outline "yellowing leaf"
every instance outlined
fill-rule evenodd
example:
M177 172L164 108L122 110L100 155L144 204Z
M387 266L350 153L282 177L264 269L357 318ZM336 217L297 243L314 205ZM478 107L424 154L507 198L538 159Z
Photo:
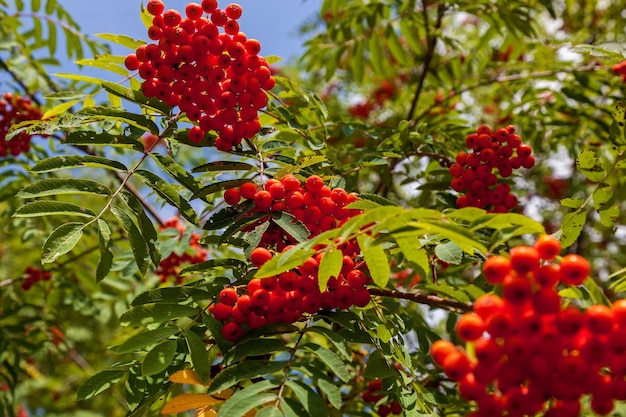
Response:
M214 394L211 395L216 398L224 401L228 399L233 395L233 391L229 388L218 392Z
M189 384L204 385L197 375L193 370L186 369L177 371L171 375L170 375L169 379L171 382L185 384Z
M206 407L222 403L223 401L206 394L182 394L177 396L176 396L167 402L161 411L161 414L176 414L184 411Z

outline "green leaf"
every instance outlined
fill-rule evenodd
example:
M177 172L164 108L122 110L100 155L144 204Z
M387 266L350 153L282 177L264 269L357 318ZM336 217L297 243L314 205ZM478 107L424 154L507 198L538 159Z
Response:
M206 347L206 345L197 334L192 331L185 332L185 337L189 351L193 368L201 381L206 384L209 380L211 375L211 365Z
M107 187L93 180L68 178L52 178L35 182L28 185L18 192L17 197L22 198L32 198L53 195L85 193L106 196L111 196L111 191Z
M107 223L101 219L97 220L98 225L100 249L100 259L96 271L96 281L99 282L107 276L112 267L114 257L110 250L111 242L111 231Z
M474 249L478 249L482 253L487 253L488 249L463 228L449 223L413 222L410 225L426 233L433 234L438 234L452 241L459 246L462 250L471 255L475 253Z
M153 223L147 215L142 204L136 196L129 192L125 191L120 194L129 207L135 214L138 222L138 226L143 237L151 259L154 265L159 265L161 258L161 254L156 246L158 239L158 235Z
M255 417L283 417L283 412L277 406L271 405L265 407L261 409L256 413Z
M64 138L63 142L69 145L92 146L105 146L103 145L114 147L129 148L139 152L144 152L144 146L140 141L133 137L120 134L98 133L91 131L75 131L70 133Z
M378 351L374 351L370 356L368 360L367 365L363 374L365 378L379 379L383 379L389 377L396 375L395 374L394 370L390 368L388 362Z
M242 179L238 179L228 180L217 182L204 187L195 192L191 198L192 200L194 199L203 198L209 195L231 188L238 187L244 183L250 181L247 179Z
M123 122L148 132L155 134L159 134L159 127L149 118L141 115L110 107L102 106L84 108L77 113L88 116L93 120L110 120Z
M280 406L283 412L285 417L310 417L304 408L301 403L291 398L283 397L280 400Z
M134 307L123 314L119 319L121 326L137 326L163 322L183 317L194 316L198 315L200 311L196 308L177 304L157 303L152 304L145 304Z
M576 212L568 213L563 219L561 226L561 230L562 232L560 240L563 248L566 248L572 245L578 238L586 222L586 214L585 210L580 212Z
M583 206L584 200L581 198L565 198L567 199L562 199L560 202L561 206L571 208L577 209Z
M224 356L224 365L229 366L251 356L262 356L277 352L287 351L288 349L281 340L269 338L264 338L260 339L256 339L239 344L227 352Z
M139 90L133 90L125 87L119 84L106 81L102 81L102 86L106 91L113 95L143 106L145 106L157 111L163 115L167 115L171 112L171 108L159 100L147 97ZM107 68L113 71L113 68L121 69L119 66L110 64L111 68ZM126 76L128 72L124 69L125 73L120 75Z
M284 370L287 365L287 361L265 360L249 360L226 368L216 375L209 387L208 394L214 394L220 391L231 387L241 381L268 376L276 372ZM230 417L230 413L226 416Z
M62 225L55 229L46 240L43 246L41 263L45 264L54 262L58 257L71 251L76 245L82 236L85 225L83 223L71 222Z
M399 247L402 253L409 262L411 262L420 268L419 272L422 277L426 277L430 267L430 262L426 250L420 247L421 245L416 235L413 234L409 235L394 235L395 240Z
M310 387L306 384L300 381L291 380L287 380L285 384L287 387L291 389L297 399L298 399L310 416L321 417L328 416L328 409L325 403L319 395Z
M364 58L365 41L356 39L354 47L350 59L350 64L354 81L358 84L362 84L364 77L364 70L365 56Z
M149 346L151 346L179 332L180 328L173 326L166 326L168 327L163 327L152 330L142 332L131 337L121 344L110 348L112 350L118 354L137 352Z
M248 386L245 388L236 392L227 401L223 403L218 412L218 417L241 417L249 411L264 404L275 401L277 397L274 393L263 392L276 388L276 384L268 380L264 380ZM220 373L216 378L219 377Z
M190 174L170 156L151 153L151 155L161 168L169 174L173 178L189 190L194 193L200 189L200 185L196 179Z
M81 100L79 99L61 103L48 110L42 115L41 119L44 120L49 119L60 114L64 113L71 108L77 104Z
M23 218L24 217L34 217L52 215L65 215L72 216L95 217L95 213L88 209L72 203L62 202L51 200L42 200L28 203L20 207L14 212L13 217Z
M600 219L601 224L606 227L613 227L616 223L621 213L617 204L613 206L606 209L600 210L598 212Z
M325 327L316 326L305 327L304 332L305 334L313 332L322 335L329 341L330 341L340 354L347 360L352 360L352 354L348 348L346 339L338 333Z
M335 374L338 378L347 383L350 379L346 364L333 352L316 344L308 343L301 346L301 348L309 351L319 357L323 363L325 363L329 370Z
M157 374L165 370L171 363L177 351L177 342L174 340L168 340L156 346L147 353L142 364L142 376L149 376Z
M375 73L380 75L384 73L385 64L384 62L383 53L380 40L380 36L376 33L368 38L368 44L370 55L370 61Z
M584 149L578 156L576 162L577 166L582 173L591 181L595 182L599 182L603 180L606 174L606 173L598 156L594 151L589 149Z
M308 240L310 233L308 229L298 220L292 215L288 213L282 211L280 212L272 214L272 221L276 224L285 232L290 236L294 238L298 242L303 242Z
M396 32L394 28L390 24L385 30L385 37L387 41L387 45L391 53L396 60L402 65L408 65L408 56L407 52L404 47L400 41Z
M437 258L447 263L457 265L461 263L463 258L463 250L454 242L449 241L444 243L437 244L435 247L435 254Z
M145 240L141 233L129 215L122 209L116 206L112 206L111 211L117 218L124 229L128 234L131 247L135 261L139 270L142 275L145 275L150 263L150 257L147 245Z
M273 276L285 272L302 264L316 252L311 249L308 250L297 247L274 257L260 268L254 276L258 278L263 278Z
M237 259L231 258L227 258L225 259L213 259L186 267L180 271L180 275L186 275L194 273L205 272L214 269L228 269L243 270L247 267L247 263Z
M183 217L192 223L197 224L198 222L197 216L193 208L188 201L183 198L178 191L163 179L149 171L143 170L137 170L136 174L143 179L146 184L156 193L168 203L177 208L182 217Z
M235 170L236 171L254 171L257 169L252 165L247 163L241 162L219 161L215 161L217 162L212 162L201 165L192 169L192 172L196 173L199 172L212 172L216 171L219 172Z
M360 234L357 239L363 255L366 264L373 280L376 285L383 288L387 285L391 272L388 260L384 250L380 244L375 243L375 239L368 235Z
M326 288L328 282L331 277L338 278L342 269L343 261L343 252L335 247L329 246L325 252L320 262L318 274L318 283L320 291L323 292Z
M105 370L94 375L85 381L79 388L77 392L77 401L83 401L89 399L105 391L120 381L125 375L127 371L117 370Z
M93 36L103 39L126 47L134 51L140 46L145 44L147 42L140 40L136 40L130 37L124 35L104 33L100 33Z
M213 295L206 291L199 288L189 287L181 286L183 287L170 287L158 288L147 291L140 294L132 300L131 305L136 306L146 304L163 302L168 303L182 303L187 301L191 301L195 302L212 299Z
M419 29L410 18L400 19L399 24L400 30L404 38L415 54L419 55L423 54L424 46L419 36Z
M70 169L84 167L93 167L109 169L117 171L128 171L125 165L119 162L102 157L89 155L83 156L72 155L70 156L57 156L45 159L35 164L30 170L32 173L40 173L51 172L66 169Z

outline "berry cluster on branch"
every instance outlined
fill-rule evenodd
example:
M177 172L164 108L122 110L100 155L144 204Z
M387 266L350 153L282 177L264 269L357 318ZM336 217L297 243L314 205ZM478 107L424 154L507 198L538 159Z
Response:
M48 281L51 277L51 273L32 266L27 266L23 275L23 280L21 285L23 290L27 291L36 283L40 281Z
M518 200L516 196L510 192L510 185L501 180L511 176L513 170L521 167L530 168L534 166L535 160L530 146L522 143L520 136L515 133L515 127L511 125L492 131L489 126L480 125L477 131L466 136L466 145L472 150L468 152L459 152L456 157L456 161L448 168L453 178L451 182L452 189L462 194L457 199L456 204L458 208L469 207L476 207L485 209L491 212L502 213L509 212L517 206Z
M271 277L250 280L245 286L224 288L220 293L218 302L209 307L213 316L224 323L222 333L227 340L236 341L244 335L247 329L253 329L269 323L292 323L301 319L304 314L314 314L322 310L347 309L353 306L364 307L370 302L370 294L366 288L369 278L357 261L359 250L357 241L351 240L337 246L343 256L341 271L338 277L330 277L326 289L320 290L318 275L319 266L327 249L324 245L315 248L317 252L296 268ZM261 187L251 181L225 191L224 199L230 205L243 204L242 199L252 201L254 207L250 213L268 213L246 230L251 231L265 222L271 222L260 238L259 245L251 251L250 261L254 267L261 267L276 254L288 250L298 241L278 225L270 221L271 213L287 213L292 216L294 222L299 222L307 228L310 238L338 226L361 211L345 207L358 198L356 194L349 194L342 188L331 188L317 175L309 176L303 184L295 175L288 174L279 179L270 179Z
M25 132L21 132L7 142L6 137L11 126L27 120L37 120L41 119L42 114L40 110L34 107L30 98L16 95L12 93L5 93L0 101L0 157L5 157L9 155L17 156L21 153L27 153L30 149L31 135Z
M544 417L574 417L580 415L582 397L590 395L590 408L599 415L608 415L613 409L615 400L626 401L626 300L616 301L611 307L604 305L592 305L584 310L573 303L566 305L559 294L558 288L583 284L590 272L589 262L579 255L571 254L559 258L560 242L544 234L531 246L519 246L510 250L510 256L496 255L487 259L483 266L484 277L497 287L502 296L491 293L481 296L474 302L473 311L462 316L455 327L458 337L467 344L467 351L445 340L437 340L431 347L432 359L441 367L448 378L458 384L459 393L463 399L475 402L477 409L467 416L476 417L500 415L507 416L532 416L542 412Z
M258 117L258 111L267 105L268 99L266 92L274 87L275 82L267 61L259 54L261 46L258 40L248 38L240 29L237 21L243 12L240 5L233 3L219 10L217 0L204 0L200 3L190 3L186 6L184 18L178 10L170 9L166 10L162 0L149 0L146 8L154 17L147 34L155 43L140 46L135 52L126 56L125 65L130 70L137 70L142 80L142 91L148 97L155 97L172 107L178 107L194 125L187 133L191 142L201 142L207 132L214 131L218 134L214 144L219 150L228 151L258 133L261 127Z
M374 379L368 383L366 390L362 394L363 401L374 405L378 404L382 400L387 396L381 393L382 387L382 379ZM377 406L377 414L381 417L387 417L391 415L401 415L403 411L401 405L396 401L394 400L387 403L382 403Z

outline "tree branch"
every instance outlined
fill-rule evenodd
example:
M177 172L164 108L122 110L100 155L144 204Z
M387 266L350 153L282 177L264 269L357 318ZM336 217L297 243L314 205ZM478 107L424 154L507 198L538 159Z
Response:
M472 305L455 300L445 299L438 296L418 293L408 293L395 290L390 290L375 288L367 288L371 295L376 296L380 296L394 298L403 299L431 306L431 307L438 308L459 313L466 313L472 311Z

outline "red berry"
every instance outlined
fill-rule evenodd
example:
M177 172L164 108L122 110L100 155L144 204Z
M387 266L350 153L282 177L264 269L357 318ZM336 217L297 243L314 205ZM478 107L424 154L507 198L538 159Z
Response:
M202 1L201 5L205 13L211 13L218 8L218 1L216 0L202 0Z
M251 253L250 260L255 267L260 267L272 258L272 254L268 249L260 247L256 247Z
M248 200L252 200L255 196L257 191L257 186L255 183L251 182L246 182L239 187L239 190L242 197Z
M219 302L229 306L233 306L236 304L238 297L237 291L235 288L229 287L230 288L225 288L220 291L219 296Z
M238 341L245 333L242 327L238 322L231 321L223 325L222 334L225 339L229 341L234 342Z
M202 5L201 5L197 3L188 3L185 9L186 15L189 19L194 20L201 18L204 11Z
M241 196L238 188L229 188L231 189L227 189L224 193L224 199L226 203L232 206L238 204L241 198Z
M485 324L482 318L478 315L474 313L465 313L459 320L456 325L456 331L460 338L464 341L473 341L481 337L485 329Z
M235 3L230 3L232 4L227 5L225 9L225 12L227 16L231 19L239 19L241 16L243 11L241 6L240 5Z
M549 235L543 235L538 237L534 244L535 249L537 250L541 259L548 260L552 260L559 254L561 249L561 245L559 240Z
M483 265L483 273L486 280L490 283L494 284L501 283L505 276L510 272L512 268L511 261L503 256L499 255L495 255L488 258Z
M191 142L197 143L201 142L204 138L204 133L200 127L198 126L194 126L188 130L188 137Z
M154 16L159 15L163 12L165 6L164 5L163 1L159 0L149 0L146 5L146 8L148 12Z
M257 209L262 211L269 210L272 204L273 200L272 196L269 191L261 190L256 192L254 196L254 203Z
M565 256L564 256L559 265L560 267L560 278L561 282L567 285L581 285L590 273L590 266L587 260L581 256L576 254L570 254Z
M534 247L526 246L520 246L510 249L511 265L514 270L520 274L524 274L533 271L539 267L539 263L540 257L538 251Z

